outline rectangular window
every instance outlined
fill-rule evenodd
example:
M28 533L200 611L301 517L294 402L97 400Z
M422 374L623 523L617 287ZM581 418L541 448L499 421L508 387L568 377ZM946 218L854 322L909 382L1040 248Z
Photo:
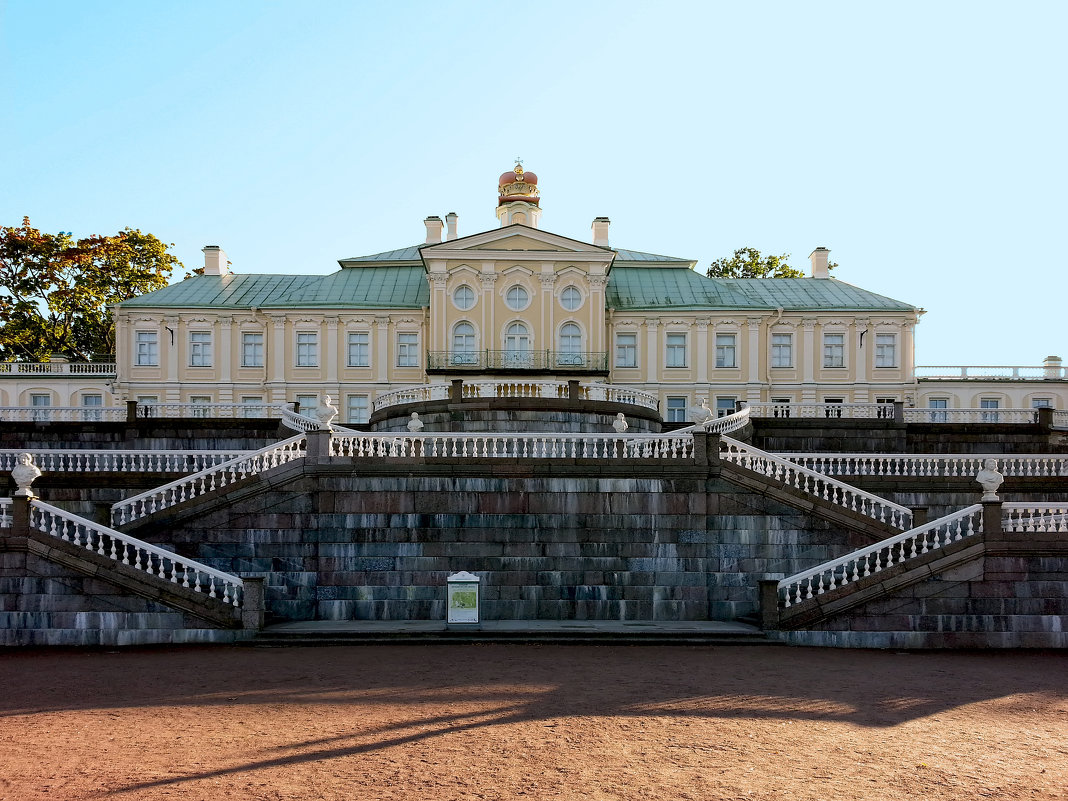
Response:
M942 398L932 398L928 400L928 408L936 411L931 412L930 419L931 422L942 423L947 422L948 416L946 412L936 410L946 410L948 407L948 399Z
M242 411L244 417L255 418L260 418L265 416L266 410L262 396L241 395L241 405L245 407Z
M620 333L616 335L616 367L637 367L637 334L631 333Z
M210 409L207 408L207 405L212 403L212 399L210 396L194 395L189 397L189 402L193 404L192 417L205 418L210 416Z
M717 417L723 417L732 414L736 411L736 398L732 396L726 397L716 397L716 413Z
M212 355L211 332L203 331L194 331L189 333L189 366L200 367L208 367L212 366Z
M1033 398L1031 404L1032 408L1053 408L1052 398L1044 397L1046 398Z
M369 366L369 332L364 331L348 333L348 353L347 364L351 367L365 367Z
M792 334L772 334L772 342L771 365L774 368L791 368L793 365L792 352Z
M736 338L734 334L717 334L715 339L716 345L716 368L733 368L737 367L736 354Z
M668 397L666 400L666 422L685 422L687 419L687 397Z
M89 394L88 393L80 395L81 405L86 408L82 413L82 419L86 421L98 421L102 420L102 414L100 409L103 405L103 398L101 394Z
M298 413L305 416L313 416L318 407L318 399L317 395L311 394L298 394L294 397L298 405Z
M876 334L876 343L875 366L881 368L893 368L898 366L897 362L896 345L896 334Z
M260 367L264 366L264 333L242 333L242 358L241 365L244 367Z
M135 363L138 366L159 366L159 358L158 335L156 332L138 331L135 335L136 348Z
M995 398L980 398L980 409L993 410L999 409L999 399ZM994 423L998 422L998 414L996 410L982 413L981 418L982 422L989 423Z
M666 355L665 366L669 368L681 368L687 366L687 335L684 333L668 333L666 339Z
M51 412L47 410L51 405L51 394L31 394L30 398L32 410L32 419L37 422L49 422L51 419Z
M823 349L824 353L823 364L823 368L845 368L844 351L844 347L845 334L824 334L823 341Z
M365 395L347 395L347 422L352 423L367 423L369 419L369 396Z
M297 345L297 355L296 366L301 367L318 367L318 334L315 332L298 332L296 341Z
M418 334L414 333L399 333L397 341L397 366L402 367L417 367L419 364L418 347Z

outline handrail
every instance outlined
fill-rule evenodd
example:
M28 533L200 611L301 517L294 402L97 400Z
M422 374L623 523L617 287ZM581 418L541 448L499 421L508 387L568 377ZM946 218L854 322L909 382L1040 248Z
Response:
M465 458L557 458L573 459L654 458L686 459L693 457L694 441L692 435L660 434L644 434L494 433L466 433L452 432L415 434L393 432L378 434L359 433L352 435L332 436L330 444L330 455L364 458L380 457Z
M742 408L728 415L710 418L702 423L696 423L687 427L674 430L670 433L677 435L685 433L694 433L698 431L704 431L710 433L726 434L744 428L749 421L751 411L748 404L743 404Z
M982 504L975 504L835 559L783 579L778 582L778 591L783 594L783 607L786 608L895 565L948 544L982 532Z
M246 450L222 451L138 450L106 450L36 449L0 449L0 470L14 469L19 454L28 453L33 457L34 464L44 472L195 472L250 453Z
M1002 503L1002 529L1009 531L1036 532L1068 532L1068 505L1060 504L1046 504L1030 502Z
M449 395L449 384L441 382L427 384L408 386L395 389L377 396L372 403L373 411L395 405L448 399Z
M798 403L750 402L750 406L754 417L805 419L894 419L894 403Z
M973 476L981 469L986 459L996 459L999 463L999 471L1006 476L1038 477L1053 476L1068 476L1068 454L887 454L865 453L777 453L776 456L828 476L911 476L964 477Z
M912 510L883 498L738 441L726 436L721 436L720 458L785 483L794 488L899 529L908 528L912 518Z
M207 597L216 598L240 608L244 581L239 577L216 569L195 560L180 556L173 552L52 506L34 498L31 502L30 525L42 532L139 570L199 592L207 591Z
M461 394L463 398L516 398L567 399L570 393L567 380L503 378L462 381ZM622 403L653 409L658 409L658 397L652 393L628 387L594 382L579 383L579 399L583 400ZM431 383L401 387L382 394L375 398L372 404L373 410L377 411L391 406L449 399L451 385L443 382Z
M301 433L295 436L203 470L199 472L123 500L113 505L111 512L113 525L123 525L229 484L303 456L305 435Z

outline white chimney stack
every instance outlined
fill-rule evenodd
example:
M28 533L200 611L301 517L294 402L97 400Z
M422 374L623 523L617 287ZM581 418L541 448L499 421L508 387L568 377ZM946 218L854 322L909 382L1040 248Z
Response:
M228 261L226 253L218 245L207 245L202 250L205 256L203 275L221 276L229 274Z
M608 234L610 222L609 218L605 217L596 217L592 223L593 239L593 244L602 247L609 247L609 238Z
M458 215L454 212L450 212L446 215L447 231L447 240L450 241L457 239L457 231Z
M442 242L442 231L444 226L440 217L434 216L429 216L424 221L426 228L426 244L436 244Z
M1044 371L1044 378L1049 379L1059 379L1063 377L1062 372L1062 359L1054 355L1046 357L1043 363Z
M822 246L817 248L810 254L811 268L811 277L825 279L830 277L828 267L829 256L830 250Z

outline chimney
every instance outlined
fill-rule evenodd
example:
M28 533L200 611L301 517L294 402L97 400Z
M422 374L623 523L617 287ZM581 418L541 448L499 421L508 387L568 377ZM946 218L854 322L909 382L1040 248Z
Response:
M228 263L226 253L218 245L209 245L202 248L205 258L203 273L205 275L221 276L229 274Z
M1056 356L1047 356L1044 360L1043 364L1044 370L1044 378L1057 380L1065 376L1062 371L1062 361L1060 357Z
M458 215L454 212L449 212L446 216L447 230L447 234L446 238L448 242L457 239L457 231Z
M821 246L815 249L810 255L811 267L811 278L829 278L828 262L830 250Z
M442 237L443 223L439 216L429 216L424 221L427 233L426 238L426 244L436 244L442 242Z
M608 233L610 222L609 218L605 217L596 217L592 223L593 237L593 245L604 247L609 247L609 240Z

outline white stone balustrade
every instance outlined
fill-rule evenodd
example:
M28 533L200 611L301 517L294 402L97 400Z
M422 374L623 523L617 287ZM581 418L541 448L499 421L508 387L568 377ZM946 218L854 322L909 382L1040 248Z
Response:
M495 398L513 398L567 399L569 395L568 381L502 379L498 380L465 380L461 387L462 398L490 399ZM627 387L598 383L580 383L579 388L580 400L603 401L629 404L645 408L658 409L657 395ZM448 399L450 395L450 384L441 382L400 388L377 396L372 405L375 411L392 406Z
M954 423L958 424L977 423L1028 424L1037 422L1038 410L1031 408L960 409L907 408L903 410L905 423Z
M586 399L593 401L604 401L628 404L655 410L659 409L659 400L657 396L651 393L622 386L603 384L583 384L579 386L586 394Z
M247 454L251 451L107 450L17 449L0 450L0 470L12 470L20 453L30 453L36 465L44 472L137 472L148 473L159 472L194 473Z
M911 524L912 511L905 507L805 467L722 435L720 441L720 458L784 483L788 486L896 528L905 529Z
M1068 367L1053 364L1046 366L916 366L914 372L915 377L925 379L958 380L1021 379L1068 379Z
M695 424L679 429L675 429L670 433L677 435L702 431L710 433L727 434L745 427L748 423L751 413L750 407L746 404L739 410L729 415L711 419L704 423Z
M31 500L30 505L30 525L39 531L152 575L235 606L240 608L243 592L242 578L214 569L209 566L88 520L37 500Z
M254 403L138 403L137 416L148 418L254 418L279 417L287 407L282 404ZM124 411L122 419L126 419Z
M258 450L238 457L116 503L111 510L113 525L122 525L170 507L305 455L305 437L303 433Z
M894 405L885 403L786 403L752 402L748 404L753 417L809 419L894 419Z
M562 399L568 398L568 382L554 381L514 380L483 380L481 381L464 381L462 385L462 397L467 398L529 398Z
M1029 503L1003 503L1002 508L1002 526L1004 531L1027 532L1047 532L1068 533L1068 505L1052 505Z
M35 363L25 362L0 362L0 375L66 375L112 377L116 376L116 364L103 362L60 362Z
M387 457L458 458L518 458L585 459L635 458L688 459L694 456L694 441L691 434L581 434L559 433L535 434L507 433L450 433L412 434L363 434L332 436L330 444L330 455L363 458Z
M1063 429L1068 429L1068 410L1054 410L1052 418L1052 424L1054 428Z
M973 477L982 468L984 460L991 458L999 460L999 469L1005 476L1034 477L1053 477L1068 476L1068 454L1035 454L1023 455L1001 454L872 454L850 453L778 453L776 456L825 475L840 476Z
M49 406L27 407L23 406L17 407L0 407L0 421L29 422L122 422L126 420L127 414L125 407L77 406L71 407Z
M974 504L964 509L899 534L779 581L780 604L786 608L858 580L936 549L982 532L982 504Z
M399 388L379 395L371 404L374 411L392 406L436 400L448 400L450 384L440 382L431 384L417 385Z
M0 528L8 528L12 526L12 499L5 497L0 499Z

